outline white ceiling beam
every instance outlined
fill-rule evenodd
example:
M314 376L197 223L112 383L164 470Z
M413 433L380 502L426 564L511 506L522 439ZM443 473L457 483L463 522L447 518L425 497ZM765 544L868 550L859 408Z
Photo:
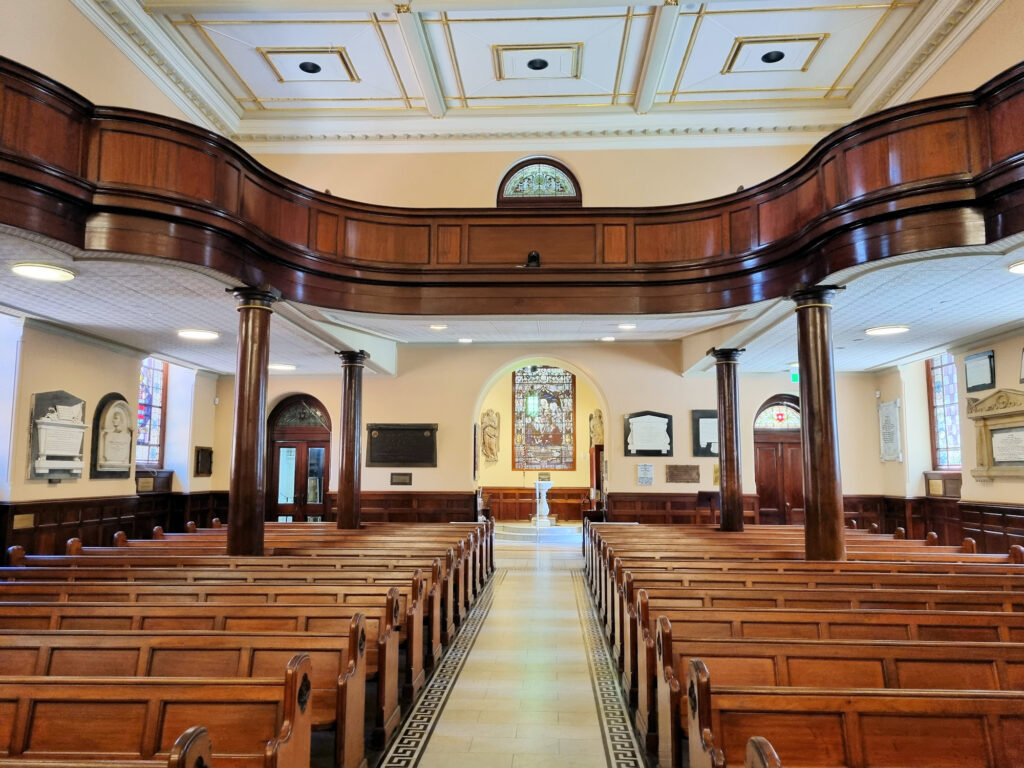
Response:
M662 78L679 16L677 0L666 0L665 4L656 8L634 102L634 109L639 114L646 114L653 106L659 84Z
M394 3L387 0L141 0L145 11L158 14L199 13L321 13L394 11ZM435 11L457 12L507 10L511 11L537 9L550 10L553 6L551 0L418 0L415 4L418 12ZM554 7L565 9L610 7L621 8L625 4L620 0L560 0Z
M396 17L409 57L429 114L435 118L442 118L447 111L447 107L434 60L426 35L422 18L418 13L412 12L408 4L395 5Z

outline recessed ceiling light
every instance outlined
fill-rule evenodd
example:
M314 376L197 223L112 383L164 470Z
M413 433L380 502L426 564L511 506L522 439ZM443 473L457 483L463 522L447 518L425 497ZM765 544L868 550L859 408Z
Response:
M470 338L460 338L459 337L458 342L464 344L469 344L473 342L474 341Z
M272 363L268 365L268 369L278 371L291 371L296 370L297 366L292 364L276 363Z
M316 74L322 71L322 67L318 64L311 61L303 61L298 65L300 70L308 74Z
M784 52L778 50L774 50L765 53L761 57L762 62L769 64L773 64L782 60L785 56Z
M1009 266L1008 268L1011 273L1018 274L1024 274L1024 261L1019 261Z
M614 342L616 337L612 336L605 336L600 338L600 341L605 342Z
M883 336L900 334L909 331L909 327L900 325L893 325L889 326L880 326L866 329L865 334L872 336Z
M637 327L635 323L620 323L617 327L621 330L633 330Z
M20 276L32 279L45 281L62 282L69 281L75 279L76 275L73 271L62 267L38 263L29 263L16 263L11 268L14 273Z
M527 67L532 70L537 71L541 71L545 69L549 66L548 61L540 58L536 58L528 61L527 63Z
M208 341L217 339L221 335L217 332L197 329L184 329L178 331L177 335L181 338L192 340Z
M794 368L799 367L799 363L797 362L791 362L787 365L789 365L789 367Z
M429 327L431 330L438 331L444 330L448 328L448 324L438 323L430 324Z

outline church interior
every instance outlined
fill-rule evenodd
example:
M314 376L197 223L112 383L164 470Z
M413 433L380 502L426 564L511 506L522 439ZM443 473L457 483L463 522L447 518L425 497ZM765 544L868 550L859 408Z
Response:
M0 0L0 550L0 760L17 766L556 767L1021 766L1024 762L1024 381L1024 3L1017 0L669 0L659 5L523 0Z

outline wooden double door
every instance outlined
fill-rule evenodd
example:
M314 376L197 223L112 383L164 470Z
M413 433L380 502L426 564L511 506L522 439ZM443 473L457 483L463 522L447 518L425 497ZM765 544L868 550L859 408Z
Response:
M800 524L804 522L804 500L802 478L802 448L799 430L785 431L755 430L754 438L755 458L755 478L762 522L782 524Z

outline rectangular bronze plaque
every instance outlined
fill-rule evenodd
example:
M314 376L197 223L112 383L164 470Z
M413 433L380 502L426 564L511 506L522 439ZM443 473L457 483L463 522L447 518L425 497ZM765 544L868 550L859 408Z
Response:
M437 467L436 437L437 424L368 424L367 429L367 467Z
M137 492L152 492L154 489L154 477L146 477L144 478L137 478Z
M29 529L34 527L34 513L24 513L20 514L14 514L12 521L12 529L15 530Z
M390 485L395 486L412 486L412 473L390 473Z
M697 465L666 465L666 483L700 483L700 467Z

